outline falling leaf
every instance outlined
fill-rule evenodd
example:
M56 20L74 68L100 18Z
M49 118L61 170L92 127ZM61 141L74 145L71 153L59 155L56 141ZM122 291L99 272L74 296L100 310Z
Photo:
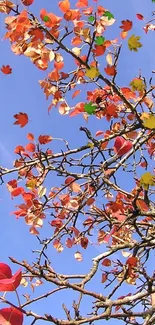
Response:
M4 66L4 64L0 70L5 74L11 74L12 72L12 68L8 65Z
M25 113L19 112L19 113L14 115L14 118L18 120L13 123L16 125L20 125L21 128L25 126L28 122L29 120L28 119L28 115Z
M99 76L99 74L100 74L98 69L92 66L88 69L86 69L86 74L85 74L88 78L93 79Z
M128 40L128 46L131 51L133 50L133 51L137 52L138 50L138 48L142 47L142 44L138 41L140 40L140 36L136 36L133 34Z

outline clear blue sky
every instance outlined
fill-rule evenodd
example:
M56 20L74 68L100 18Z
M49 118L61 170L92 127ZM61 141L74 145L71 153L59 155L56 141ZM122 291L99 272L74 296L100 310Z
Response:
M1 105L0 151L0 165L10 168L15 157L13 153L14 149L17 144L23 145L27 144L26 135L29 132L33 132L37 138L40 134L48 134L54 137L61 137L70 142L72 148L82 144L86 140L83 134L79 133L79 127L86 124L81 116L70 118L67 116L60 116L54 107L49 117L47 109L49 104L46 100L38 82L39 79L44 79L46 72L38 70L30 61L28 58L15 56L11 51L9 41L0 41L0 66L9 64L13 70L13 74L6 76L0 73ZM141 41L144 45L137 53L129 51L126 40L124 43L118 68L119 72L117 79L121 86L128 86L129 82L138 74L140 67L142 70L142 75L149 79L151 72L155 67L155 58L153 50L155 45L155 41L154 32L149 32L147 36L143 30L143 22L136 20L136 13L141 13L149 20L150 14L155 8L151 3L151 0L123 1L125 0L105 0L98 2L114 14L116 20L116 24L110 28L107 34L111 38L115 38L118 34L118 27L120 26L121 20L126 19L132 20L134 24L132 32L136 35L141 36ZM12 201L4 184L0 189L1 213L1 230L0 245L1 249L0 256L0 261L11 264L8 259L8 256L13 256L19 260L26 259L31 262L34 257L30 250L37 248L37 241L34 236L29 234L29 230L22 219L16 220L14 216L9 214L15 209L15 204L19 204L19 199ZM73 255L77 248L77 246L71 250L65 249L60 255L53 249L51 249L51 259L56 270L62 273L87 272L91 266L91 258L103 251L104 245L99 247L92 246L86 251L82 251L84 259L84 263L75 262ZM51 305L47 305L46 301L37 304L30 308L38 313L44 312L53 313L55 316L64 317L61 305L64 301L69 309L71 309L72 299L76 299L76 294L72 295L66 294L62 291L61 295L56 295L51 301ZM57 14L61 15L57 8L58 1L36 0L30 9L39 15L39 9L44 8ZM14 121L13 115L21 111L26 112L29 116L30 122L25 128L21 129L17 126L12 125ZM90 117L87 127L91 129L94 135L97 130L104 128L104 122ZM101 272L100 271L94 282L94 288L103 293L103 284L100 283ZM5 32L4 27L4 15L0 14L0 38L1 40ZM82 312L91 312L88 298L83 308ZM57 142L52 142L51 148L55 153L59 145ZM54 186L55 179L52 175L48 185L50 187ZM36 295L47 290L42 286L36 290ZM47 226L42 232L43 237L46 237ZM11 265L13 270L17 269L17 265ZM30 319L26 319L25 324L30 324ZM20 291L27 292L23 287ZM132 290L130 285L126 290ZM70 64L69 57L67 64ZM67 65L65 65L65 70L66 72ZM6 176L5 181L9 180ZM112 325L113 321L108 322Z

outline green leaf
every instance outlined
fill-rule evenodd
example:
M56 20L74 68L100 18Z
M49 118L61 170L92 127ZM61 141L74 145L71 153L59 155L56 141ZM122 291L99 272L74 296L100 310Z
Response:
M103 44L105 40L106 39L102 36L97 36L95 40L95 43L98 45L103 45Z
M155 3L155 0L152 0L152 3Z
M95 18L94 16L89 16L88 19L89 22L92 23L94 22Z
M102 15L109 18L107 19L109 20L111 19L114 18L114 16L111 12L107 11Z
M43 21L45 22L47 22L51 19L47 16L44 16Z
M92 114L95 112L96 106L93 106L95 105L91 102L87 104L86 102L84 105L84 109L87 113L91 115Z

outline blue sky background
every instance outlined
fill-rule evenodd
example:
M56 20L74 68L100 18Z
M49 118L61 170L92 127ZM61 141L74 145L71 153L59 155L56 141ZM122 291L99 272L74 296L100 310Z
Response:
M84 134L78 131L81 125L86 126L91 130L93 134L100 129L104 130L105 126L104 121L91 116L87 125L81 116L70 118L67 116L61 116L54 107L51 112L49 117L47 109L50 102L47 102L38 82L38 80L45 78L47 72L39 70L31 63L29 59L23 56L15 56L10 49L10 42L7 40L0 42L0 66L9 64L13 70L13 74L6 76L0 73L1 105L0 150L0 165L10 168L15 157L13 152L16 145L24 145L27 143L26 136L27 132L32 132L37 137L41 134L48 134L54 137L61 137L69 141L71 147L73 148L86 142ZM142 75L149 79L151 75L151 71L155 68L155 59L154 52L155 40L154 33L150 32L146 35L143 30L143 22L136 19L136 13L142 13L147 20L151 18L151 13L155 8L150 0L138 0L127 1L121 0L113 1L106 0L98 2L114 14L116 23L107 30L106 37L113 38L117 37L119 32L118 28L121 24L121 20L128 19L133 21L134 25L130 34L141 36L142 48L138 50L138 53L130 52L127 45L127 41L124 41L119 63L117 81L122 86L128 86L131 80L138 75L140 67L142 70ZM37 248L38 243L34 236L29 233L29 228L25 224L22 218L17 221L10 213L15 210L15 204L21 203L17 200L11 200L10 196L6 188L4 183L0 188L0 197L1 209L0 218L1 224L0 249L0 261L9 263L14 271L17 269L17 265L11 265L7 256L13 256L19 260L25 259L30 262L35 258L31 250ZM84 260L83 264L75 261L73 255L78 248L66 249L60 254L51 248L50 257L56 270L61 273L88 272L92 264L91 258L104 250L104 245L99 247L93 245L87 250L82 250ZM73 298L76 299L76 293L73 294L62 291L61 295L57 294L51 299L49 305L45 301L41 303L39 302L32 307L26 308L34 310L37 313L46 312L58 317L65 317L61 305L64 301L69 309L71 309ZM62 14L57 8L58 1L36 0L31 7L31 11L38 15L41 8L45 7L48 11L52 11L58 15ZM22 129L13 125L14 121L13 115L21 111L28 113L30 121L26 127ZM94 280L94 288L103 294L103 284L100 283L101 275L100 271ZM91 312L90 298L89 297L81 309L81 313ZM4 27L4 15L0 14L0 39L2 39L5 32ZM55 153L60 147L64 149L63 144L53 140L50 147ZM38 295L50 289L49 285L37 288L35 294ZM55 179L52 175L50 180L49 176L49 188L55 185ZM127 185L122 178L120 180L124 187L132 188L130 182ZM42 230L42 237L47 237L47 227ZM66 61L64 71L67 72L67 65L70 66L70 58ZM128 285L125 289L127 293L132 290L132 286ZM20 292L26 293L27 289L21 288ZM24 324L30 324L30 319L26 319ZM76 98L74 103L78 102L80 98ZM6 177L5 183L11 178ZM112 325L114 321L108 321ZM119 320L117 324L123 324ZM103 324L108 322L102 320Z

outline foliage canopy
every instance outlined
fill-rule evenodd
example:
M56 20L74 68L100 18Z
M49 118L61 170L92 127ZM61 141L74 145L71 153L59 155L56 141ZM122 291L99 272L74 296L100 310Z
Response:
M117 13L112 12L97 0L53 1L50 12L42 7L38 16L34 14L36 0L22 0L18 3L6 0L1 0L0 5L0 13L3 17L6 30L4 40L9 40L12 52L18 56L26 56L33 64L31 69L38 68L43 76L39 84L49 103L48 112L52 116L54 108L59 111L61 120L82 118L85 126L81 126L79 132L83 134L83 143L77 147L71 147L69 142L74 136L69 139L54 138L51 134L42 134L41 128L39 137L31 127L29 113L20 111L14 115L14 128L18 127L19 133L27 126L27 145L17 144L14 150L16 157L11 170L4 166L0 167L2 186L7 186L11 198L18 202L12 214L18 219L23 219L30 232L27 236L36 236L36 247L33 254L33 261L19 261L14 257L10 257L11 262L20 268L13 274L9 265L0 262L0 292L7 292L0 299L6 306L0 310L0 324L22 325L26 315L31 324L41 321L62 325L93 324L98 321L117 320L120 324L150 325L155 323L155 273L151 266L155 244L155 189L155 171L153 163L155 154L154 70L150 71L149 79L144 77L142 71L136 66L137 72L128 83L121 85L119 79L121 55L124 48L133 56L137 56L145 45L141 36L136 34L139 27L146 37L155 30L154 13L148 21L142 13L137 13L132 21L125 17L117 24ZM72 274L66 260L67 274L57 270L57 266L51 258L51 248L59 254L60 263L63 252L67 250L68 257L81 264L85 271ZM56 294L60 296L65 290L73 303L66 301L51 313L50 302ZM1 77L11 78L11 74L16 72L10 65L1 63ZM35 311L35 303L45 304L45 297L49 302L49 311L44 313ZM103 252L91 258L91 249L93 245L100 246ZM52 151L52 145L56 140L63 143L61 151ZM89 126L92 118L97 129L95 133ZM98 121L103 121L103 129L98 129ZM51 186L51 181L55 174L57 181ZM46 239L42 234L43 228L47 229ZM63 309L64 317L58 317ZM12 302L13 293L17 299Z

